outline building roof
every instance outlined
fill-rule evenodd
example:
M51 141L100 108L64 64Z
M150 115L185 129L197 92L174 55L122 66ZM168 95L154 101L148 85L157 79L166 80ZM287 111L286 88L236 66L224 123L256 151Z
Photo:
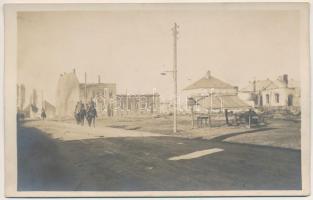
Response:
M117 84L113 83L87 83L86 86L87 88L94 87L107 87L112 86L110 87L114 86L113 87ZM79 83L79 87L82 88L86 87L85 86L85 83Z
M297 81L293 79L290 79L288 83L288 87L293 88L300 88L300 81Z
M44 100L44 106L46 109L50 109L55 110L56 109L55 106L48 102L49 101Z
M213 96L212 99L212 108L214 109L218 109L222 107L223 109L240 108L246 108L251 107L237 96L235 95L229 95L227 96L219 96L221 97ZM208 96L198 101L202 107L209 109L211 108L211 97Z
M223 96L222 98L221 96L223 103L223 107L226 108L238 108L249 107L249 105L242 100L237 96Z
M288 87L288 86L284 81L280 80L277 80L273 81L274 84L267 88L269 89L284 88Z
M37 111L38 113L39 108L32 104L28 104L23 110L24 112L31 111L36 113Z
M41 111L41 107L44 107L49 110L54 110L56 109L55 106L50 103L46 100L44 100L43 104L45 105L40 105L34 106L36 105L29 104L24 108L24 112L25 111L32 109L33 109L34 112L36 109L40 109ZM40 108L38 107L41 106Z
M234 89L234 86L231 85L227 83L212 76L211 75L209 71L208 71L207 75L199 80L190 85L183 89L185 90L202 89L209 89L213 88L218 89Z
M251 82L249 82L249 84L245 87L239 90L242 92L250 92L262 90L267 89L269 87L276 87L273 81L272 81L268 79L264 80L259 80Z
M249 85L239 90L242 92L251 92L263 90L268 89L286 88L298 88L300 87L300 83L299 82L294 80L295 79L290 79L288 82L288 84L283 80L279 78L278 79L273 81L269 79L263 80L258 80L254 82L249 82ZM255 91L254 89L255 86Z

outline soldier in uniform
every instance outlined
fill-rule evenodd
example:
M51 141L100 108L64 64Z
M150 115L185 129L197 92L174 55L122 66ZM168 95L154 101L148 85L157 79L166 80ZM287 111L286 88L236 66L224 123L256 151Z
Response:
M95 126L95 118L97 117L97 113L94 103L90 103L90 105L87 111L86 118L88 122L89 128L91 125L92 123L94 128Z
M41 116L42 120L45 120L46 118L46 113L44 108L42 108L41 112Z
M82 102L80 112L79 111L79 116L80 122L83 127L84 123L84 122L86 114L86 109L84 104Z

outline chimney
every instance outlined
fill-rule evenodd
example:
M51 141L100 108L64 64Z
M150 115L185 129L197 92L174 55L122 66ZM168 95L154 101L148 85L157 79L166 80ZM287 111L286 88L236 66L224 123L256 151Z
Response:
M207 71L206 76L207 79L210 79L211 77L211 72L209 71Z
M288 87L288 75L286 74L283 75L283 80L287 87Z
M253 92L256 92L256 80L254 80L253 83Z
M101 82L100 75L98 75L98 82L100 85Z
M236 92L237 94L239 89L238 86L234 86L234 88Z

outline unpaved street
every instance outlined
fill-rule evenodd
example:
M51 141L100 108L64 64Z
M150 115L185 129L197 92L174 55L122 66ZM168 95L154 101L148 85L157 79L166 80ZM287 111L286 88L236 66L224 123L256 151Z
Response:
M18 125L18 190L55 190L70 191L74 190L101 191L170 190L278 190L301 189L301 175L300 150L245 144L230 143L225 141L227 136L207 140L200 138L189 139L185 138L168 136L152 133L109 128L100 128L92 129L71 124L66 125L60 122L34 121Z

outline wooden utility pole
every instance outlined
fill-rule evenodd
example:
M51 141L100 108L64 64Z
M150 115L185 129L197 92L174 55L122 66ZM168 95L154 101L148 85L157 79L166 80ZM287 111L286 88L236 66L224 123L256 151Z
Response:
M85 71L85 92L84 90L85 96L85 104L87 101L87 74Z
M251 128L251 111L253 110L249 109L249 114L248 118L249 116L248 121L248 128Z
M225 109L225 115L226 125L229 125L228 116L228 109Z
M211 88L210 91L210 115L212 113L213 107L213 88Z
M174 27L172 28L173 34L174 43L173 44L173 70L174 88L174 109L173 122L174 120L173 128L173 132L176 133L177 131L177 42L178 30L179 26L175 23L174 22Z
M189 97L187 101L187 106L189 106L191 111L191 116L192 124L192 128L194 128L194 106L197 104L195 100L193 99L195 98Z

